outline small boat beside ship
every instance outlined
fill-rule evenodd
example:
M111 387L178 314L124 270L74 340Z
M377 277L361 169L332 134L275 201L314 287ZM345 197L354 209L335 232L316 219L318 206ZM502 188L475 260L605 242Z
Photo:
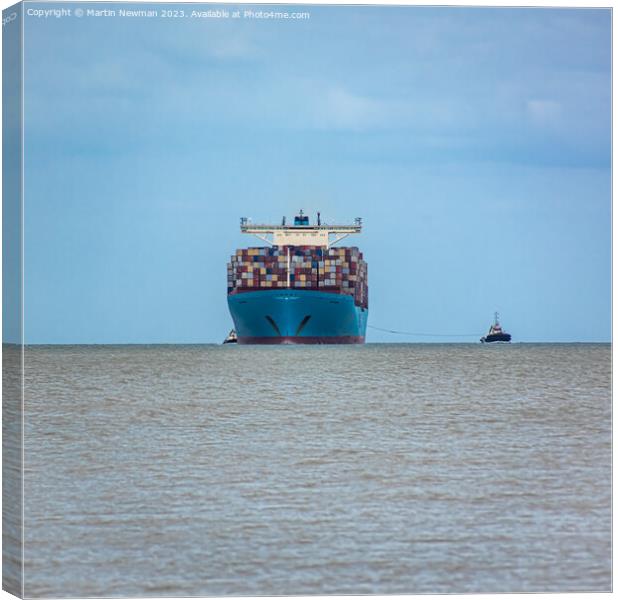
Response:
M499 313L495 312L494 317L494 323L490 327L488 334L480 339L480 343L509 343L511 340L511 335L503 330L499 322L498 318L498 314Z
M236 332L233 328L227 336L223 342L223 344L237 343L238 341Z

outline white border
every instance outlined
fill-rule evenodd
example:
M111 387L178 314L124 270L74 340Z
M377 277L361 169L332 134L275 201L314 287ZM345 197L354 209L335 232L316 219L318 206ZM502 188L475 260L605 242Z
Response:
M613 82L613 67L616 58L613 42L613 30L615 2L604 0L586 4L586 0L548 0L520 5L506 0L495 0L489 3L478 0L453 0L444 4L435 4L405 0L394 1L378 0L371 2L360 2L352 0L339 0L335 2L328 0L313 0L306 2L299 0L289 0L285 2L270 2L262 0L240 0L229 4L249 4L330 5L382 5L386 6L503 7L534 8L612 8L612 169L611 174L612 192L612 318L614 314L613 269L616 259L613 237L615 215L613 209L613 173L614 165L613 142L613 124L614 105ZM23 51L25 30L24 23L23 4L29 3L54 2L54 0L26 0L22 5L22 47L21 51L22 69L22 107L21 112L22 126L21 130L22 142L21 172L22 182L21 192L22 226L21 273L21 294L22 310L21 329L22 343L25 339L24 284L25 253L24 210L25 175L24 146L25 142L24 133L24 88L25 60ZM24 535L25 500L24 489L25 473L24 450L25 428L24 407L25 364L24 349L22 344L22 509L22 566L25 558ZM578 593L566 594L558 593L550 594L540 593L534 595L535 599L544 600L551 600L562 597L572 600L596 599L613 596L613 593ZM469 594L465 595L449 594L455 598L518 598L525 594ZM387 596L374 595L369 597L377 599L400 598L420 598L430 600L440 599L444 595L409 595ZM155 4L203 4L222 5L226 2L174 2L135 0L130 3ZM294 596L301 600L315 600L319 598L328 598L336 600L362 599L366 596ZM64 4L103 3L123 3L122 0L83 0L79 1L61 0ZM0 8L3 10L15 4L15 2L0 0ZM16 598L4 591L0 591L0 600L8 600ZM613 536L614 497L612 484L612 546ZM612 319L612 365L615 359L613 344L614 323ZM613 469L616 447L612 443L612 471ZM612 552L613 573L615 572L614 553ZM22 578L22 598L24 594L24 578ZM265 600L279 597L261 596ZM2 316L0 311L0 329L2 325ZM2 50L0 44L0 62L2 57ZM1 211L0 213L0 238L1 236ZM614 389L612 376L612 398Z

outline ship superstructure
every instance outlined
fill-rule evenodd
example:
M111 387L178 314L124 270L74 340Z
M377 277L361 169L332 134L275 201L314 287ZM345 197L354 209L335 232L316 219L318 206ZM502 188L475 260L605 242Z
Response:
M313 246L323 248L329 248L349 235L361 233L362 225L362 218L356 218L353 225L327 225L321 223L320 213L318 213L317 224L311 225L308 217L301 209L299 213L294 219L293 225L286 225L286 218L282 219L281 225L272 225L252 224L246 217L241 218L241 232L252 234L261 239L271 246Z
M290 226L284 217L280 225L253 224L247 218L241 218L241 232L254 235L266 242L267 246L243 248L236 251L228 265L228 303L237 334L239 344L304 344L327 343L364 343L368 311L367 265L358 247L335 247L336 243L350 235L360 233L362 228L361 218L357 218L352 225L323 225L318 212L317 224L312 225L301 210Z

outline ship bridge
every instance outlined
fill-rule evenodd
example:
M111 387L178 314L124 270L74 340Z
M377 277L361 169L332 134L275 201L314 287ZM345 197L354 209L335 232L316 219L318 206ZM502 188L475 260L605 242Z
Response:
M313 225L309 224L309 217L300 210L299 214L295 216L293 225L287 225L285 216L280 225L255 224L245 217L240 218L240 229L242 233L252 234L261 239L270 245L283 246L319 246L328 248L352 234L360 234L362 227L362 219L359 217L354 220L354 224L346 225L330 225L321 223L320 213L317 214L317 224Z

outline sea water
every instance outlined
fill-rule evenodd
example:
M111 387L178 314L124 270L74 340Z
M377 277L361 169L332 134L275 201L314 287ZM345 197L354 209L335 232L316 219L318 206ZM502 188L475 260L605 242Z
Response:
M25 595L32 597L149 596L602 591L611 590L611 354L609 345L437 345L378 344L361 346L30 346L25 349L24 443Z

